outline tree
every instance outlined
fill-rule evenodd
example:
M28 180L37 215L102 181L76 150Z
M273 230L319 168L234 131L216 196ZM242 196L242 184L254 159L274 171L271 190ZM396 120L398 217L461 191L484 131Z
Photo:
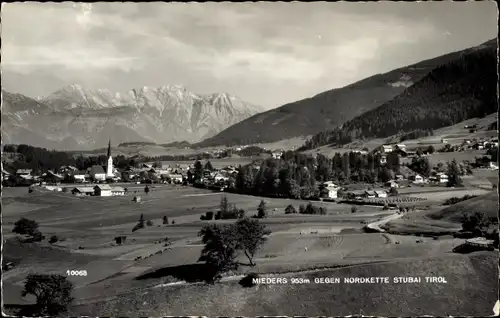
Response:
M196 160L194 166L194 171L193 182L198 182L202 179L203 175L203 167L200 161L198 160Z
M484 227L488 227L488 221L484 213L482 212L476 212L472 214L464 214L461 221L462 225L462 229L465 231L475 232L482 231Z
M225 213L229 212L229 203L226 195L221 197L220 206L220 210L221 214L225 214Z
M40 315L46 315L55 316L66 311L68 305L74 300L71 296L73 285L65 276L54 274L29 274L24 285L24 289L21 295L24 297L29 294L35 295L36 299L35 314Z
M450 187L458 186L462 186L463 184L462 180L460 176L460 169L457 164L456 160L452 160L452 162L448 164L448 184L446 184Z
M17 234L34 236L37 231L38 233L38 224L36 221L24 218L22 218L16 222L15 222L13 231L12 232Z
M210 161L208 160L205 165L204 168L204 169L209 171L213 171L214 169Z
M144 191L147 195L149 193L150 189L148 185L146 185L145 189L144 187Z
M293 205L289 204L291 205L288 205L285 209L285 214L293 214L297 213L297 212Z
M257 212L257 217L260 218L266 218L267 216L267 211L266 202L263 200L262 199L258 207Z
M429 154L433 154L435 152L435 148L431 145L429 145L426 150L427 153Z
M300 214L304 214L306 210L305 206L301 204L299 207L299 212Z
M166 223L168 225L169 224L168 217L167 216L163 216L163 222L164 226Z
M234 224L227 225L211 224L203 227L198 234L202 239L203 244L205 244L200 256L199 261L203 261L208 265L212 266L215 270L215 276L211 279L215 280L219 278L223 272L237 268L238 264L235 260L237 256L237 250L239 245L238 238Z
M271 233L266 227L257 220L247 218L243 218L236 222L236 232L238 236L238 244L237 248L242 250L249 261L251 266L254 266L253 258L256 251L265 243L267 239L265 236Z

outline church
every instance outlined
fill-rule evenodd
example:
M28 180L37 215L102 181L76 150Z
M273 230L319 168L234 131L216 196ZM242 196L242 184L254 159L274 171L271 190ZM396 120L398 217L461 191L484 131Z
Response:
M106 178L110 178L114 177L113 160L111 153L111 142L110 139L108 144L107 159L108 157L107 162L106 174Z

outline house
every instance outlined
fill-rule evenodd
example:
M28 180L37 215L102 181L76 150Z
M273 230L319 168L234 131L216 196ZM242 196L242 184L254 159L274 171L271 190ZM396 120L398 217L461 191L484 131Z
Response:
M408 147L404 144L398 144L396 145L397 149L398 149L404 152L406 152L406 147Z
M437 179L438 177L438 182L443 183L447 183L448 181L448 175L445 174L441 172L440 172L436 174Z
M449 142L447 138L442 138L441 141L442 143L447 144Z
M399 188L399 184L396 181L392 180L387 182L386 181L385 186L386 186L390 188Z
M330 187L326 187L324 191L325 191L326 196L331 199L336 199L338 196L338 188Z
M102 166L97 165L94 165L89 169L89 173L88 173L91 178L98 181L102 181L106 180L106 174Z
M483 150L484 148L483 144L481 143L477 143L473 144L471 148L477 150Z
M280 151L278 152L274 152L272 153L272 157L275 159L280 159L282 155L282 152Z
M73 178L75 182L79 183L83 183L87 181L88 176L85 171L77 171L73 174Z
M374 191L372 190L365 190L365 194L364 196L368 198L375 198L376 195Z
M398 174L395 176L397 181L403 181L405 178L403 175L399 174Z
M114 196L123 196L125 193L125 189L121 187L112 187L111 190L111 195Z
M326 181L321 185L322 191L327 197L333 199L338 197L338 193L339 187L331 181Z
M221 175L223 174L217 173L214 177L215 182L228 181L229 179L228 177Z
M389 153L393 151L393 149L392 145L382 145L382 152L385 153Z
M181 183L183 182L183 178L181 174L171 174L169 175L172 183Z
M421 176L417 174L418 175L411 176L410 179L414 183L422 183L424 182L424 178Z
M498 170L499 168L498 163L492 161L492 162L489 163L489 168L493 170Z
M111 196L112 194L112 189L109 185L105 184L107 185L97 185L93 188L94 190L94 194L97 196Z
M60 175L53 172L54 171L49 170L48 172L42 175L42 180L49 183L57 183L61 182L64 178L64 177Z
M16 175L19 176L30 176L32 173L32 169L19 169L16 171Z
M73 195L82 196L88 196L93 195L95 191L94 190L92 187L74 187L71 192Z
M375 196L378 198L387 198L387 192L383 190L375 190L374 193L375 191Z
M380 164L386 164L387 162L387 156L383 155L380 157Z
M355 190L353 191L347 192L347 197L350 199L361 199L366 196L366 195L365 191L361 190Z

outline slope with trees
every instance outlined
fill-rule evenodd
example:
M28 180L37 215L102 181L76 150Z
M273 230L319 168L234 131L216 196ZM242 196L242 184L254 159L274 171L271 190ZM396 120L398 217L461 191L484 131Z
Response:
M497 62L496 41L491 41L479 49L461 54L458 58L436 68L419 81L392 100L351 120L332 130L319 133L310 138L300 150L311 149L328 144L343 145L356 139L373 138L383 138L403 132L408 132L416 130L430 130L452 125L470 118L483 117L498 111L497 90L497 75L496 66Z
M272 142L287 139L294 137L312 135L325 130L332 129L352 119L376 108L393 99L400 94L405 92L407 86L416 83L425 77L429 77L430 72L450 62L458 60L464 56L473 54L482 46L448 54L394 70L384 74L379 74L362 80L342 88L337 88L317 95L313 97L294 102L250 117L228 128L216 135L197 144L202 147L224 145L236 145ZM485 44L488 50L492 48L496 49L496 41L490 41ZM494 63L490 65L491 70L495 73L496 57Z

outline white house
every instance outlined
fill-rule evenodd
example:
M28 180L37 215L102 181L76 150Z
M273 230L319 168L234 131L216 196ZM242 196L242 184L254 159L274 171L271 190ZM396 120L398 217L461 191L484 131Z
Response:
M393 151L393 146L391 145L382 145L382 151L385 153L389 153Z
M112 189L109 185L105 184L103 185L96 185L94 188L94 192L96 196L112 196Z
M106 174L102 166L94 165L89 169L89 173L90 177L94 179L99 181L103 181L106 180Z
M181 183L183 182L183 178L181 174L170 174L169 176L172 182L175 183Z
M375 196L379 198L387 198L387 192L383 190L375 190L374 193L375 191Z
M338 198L338 193L339 187L331 181L325 181L322 185L325 190L327 197L333 199Z
M366 190L365 193L365 197L370 198L375 198L376 194L375 195L375 191L371 190Z
M32 169L19 169L16 171L16 175L21 176L28 176L32 174Z
M386 164L387 162L387 157L384 155L380 157L380 164Z
M229 178L219 173L217 173L214 177L215 182L225 181L229 180Z
M439 182L442 183L447 183L448 181L448 175L447 175L444 173L440 172L436 174L437 177Z
M494 170L498 170L499 168L498 163L494 162L490 162L489 164L489 168Z
M84 171L78 171L73 174L73 179L74 177L75 182L82 182L80 183L86 182L86 172Z
M424 182L424 178L421 176L417 174L417 175L411 177L411 178L413 181L413 183L422 183Z
M125 192L124 188L120 187L112 187L111 190L111 195L114 196L122 196L126 193Z

